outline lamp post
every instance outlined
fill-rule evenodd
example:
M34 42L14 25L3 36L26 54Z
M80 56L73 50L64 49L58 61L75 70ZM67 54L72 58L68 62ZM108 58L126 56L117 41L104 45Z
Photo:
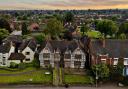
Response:
M96 87L98 87L98 78L100 78L98 77L98 73L97 73L98 67L96 66L96 76L95 79L96 79ZM98 58L98 56L96 57L96 65L97 65L97 58ZM98 54L97 54L98 55Z
M98 75L97 70L98 68L96 66L96 78L95 76L96 80L96 87L98 87Z

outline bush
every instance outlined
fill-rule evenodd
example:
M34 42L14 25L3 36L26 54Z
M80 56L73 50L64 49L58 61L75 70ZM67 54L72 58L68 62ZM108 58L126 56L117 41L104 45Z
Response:
M124 78L122 82L125 86L128 86L128 76L124 77Z
M14 62L10 62L10 68L18 68L18 64Z
M27 67L26 63L20 63L18 66L19 69L25 69Z
M40 68L40 63L39 59L35 59L32 61L33 67L37 68Z
M48 69L51 73L53 69L51 65L48 65Z

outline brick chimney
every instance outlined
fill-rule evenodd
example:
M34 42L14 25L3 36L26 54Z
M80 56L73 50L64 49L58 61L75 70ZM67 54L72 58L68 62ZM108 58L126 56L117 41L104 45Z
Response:
M104 39L101 40L102 44L102 47L105 48L106 44L106 40Z

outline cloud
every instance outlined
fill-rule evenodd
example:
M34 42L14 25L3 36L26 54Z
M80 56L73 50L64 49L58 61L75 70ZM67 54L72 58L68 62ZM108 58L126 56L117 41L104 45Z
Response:
M0 0L0 9L103 9L118 8L128 8L128 0Z

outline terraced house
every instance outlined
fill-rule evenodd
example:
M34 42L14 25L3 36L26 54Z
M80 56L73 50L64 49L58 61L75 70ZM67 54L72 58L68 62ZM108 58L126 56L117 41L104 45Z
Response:
M48 42L43 42L40 48L39 49L39 55L40 65L43 67L45 67L49 65L52 65L53 68L56 64L60 64L63 63L64 67L67 68L84 68L85 63L86 59L86 56L80 44L78 43L80 42L72 41L46 41Z
M126 39L127 40L113 39L115 40L111 39L108 39L104 40L91 40L90 45L90 52L92 64L102 63L106 63L110 65L117 66L118 61L121 60L123 61L125 72L127 76L128 74L128 49L127 51L128 45L128 40Z

